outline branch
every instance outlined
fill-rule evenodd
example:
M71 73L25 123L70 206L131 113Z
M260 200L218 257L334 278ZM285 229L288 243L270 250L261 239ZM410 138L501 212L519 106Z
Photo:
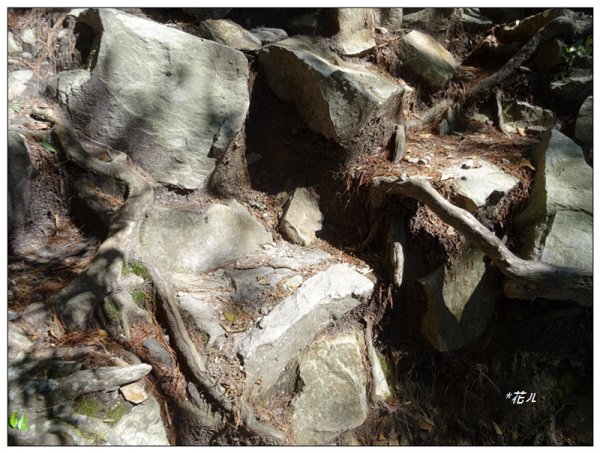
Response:
M389 177L375 177L373 181L373 187L385 194L407 196L415 199L426 205L443 221L461 233L485 253L508 279L505 283L504 290L506 296L512 298L530 299L541 298L557 300L571 300L583 306L591 306L593 293L593 273L587 270L557 266L540 262L524 260L515 255L490 231L485 227L469 212L453 205L439 194L425 178L417 177L403 182Z

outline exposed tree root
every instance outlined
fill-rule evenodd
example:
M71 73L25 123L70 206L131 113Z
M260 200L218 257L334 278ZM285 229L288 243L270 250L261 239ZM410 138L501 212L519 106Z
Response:
M439 194L425 178L417 177L402 181L389 177L377 177L372 180L375 191L383 194L408 196L417 200L429 207L440 219L458 231L471 241L487 255L507 278L504 285L505 295L510 298L531 299L540 298L558 300L571 300L583 306L591 306L593 301L593 275L591 271L557 266L540 262L524 260L515 255L490 231L486 228L469 212L453 205Z
M127 200L111 220L107 239L101 245L89 266L69 285L58 295L56 303L66 325L69 329L80 329L93 322L94 310L101 301L99 316L104 327L114 336L121 340L130 340L130 327L135 319L143 318L148 323L148 315L134 304L123 276L123 265L133 258L139 260L150 272L157 295L166 317L170 335L180 355L192 375L194 381L209 394L213 401L236 421L240 421L251 435L260 437L270 444L285 444L286 436L271 426L257 420L251 408L243 401L237 406L210 380L205 359L198 351L190 338L175 302L174 294L168 282L161 277L162 273L153 264L136 256L137 243L140 225L146 211L152 208L154 200L153 188L150 181L133 165L127 164L127 155L113 152L113 161L107 162L97 159L87 154L72 131L50 109L37 109L35 113L55 123L53 132L58 139L67 157L82 169L117 178L126 183L128 190Z

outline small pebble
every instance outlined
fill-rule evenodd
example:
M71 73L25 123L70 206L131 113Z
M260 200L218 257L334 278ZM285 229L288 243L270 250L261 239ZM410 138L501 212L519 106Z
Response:
M473 168L474 164L474 160L472 159L468 159L462 164L461 168L464 169L469 169Z

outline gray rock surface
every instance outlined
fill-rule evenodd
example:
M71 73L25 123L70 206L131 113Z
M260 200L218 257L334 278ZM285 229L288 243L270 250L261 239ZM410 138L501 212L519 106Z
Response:
M589 96L583 103L580 108L577 118L575 128L575 141L581 146L585 156L588 161L591 161L593 156L593 97Z
M280 41L289 37L286 31L282 29L278 28L258 27L250 30L250 32L264 44Z
M123 441L123 445L138 446L168 446L169 444L165 427L161 415L160 405L154 397L150 396L147 400L135 407L127 414L114 426L113 430Z
M13 363L18 362L24 359L28 350L32 347L33 343L25 333L13 323L9 323L7 333L7 355L9 362Z
M9 54L11 53L15 53L22 52L22 48L21 47L16 41L12 32L8 32L7 43L7 50Z
M442 179L452 179L452 186L454 193L458 196L459 204L464 208L472 212L483 206L496 204L500 199L503 196L518 184L518 179L504 172L498 167L486 161L478 161L477 164L467 165L460 163L453 165L442 170Z
M593 261L592 247L593 215L593 171L584 160L582 149L573 141L558 131L552 130L545 133L541 142L532 154L533 163L537 170L529 199L523 212L516 219L516 225L519 229L524 242L522 253L525 258L539 260L549 259L552 264L591 269Z
M219 307L214 305L210 299L199 295L183 293L178 295L179 308L184 312L191 316L197 328L208 337L207 347L211 347L216 340L226 333L220 324L220 315Z
M23 94L27 88L29 82L30 82L34 75L32 70L16 70L18 71L13 71L8 74L8 100L10 101L14 100Z
M245 29L241 26L231 20L223 19L213 20L215 19L206 19L199 24L204 37L235 49L247 51L253 51L260 50L262 46L261 40Z
M353 331L332 337L323 337L313 343L303 355L299 361L300 378L304 385L300 393L294 397L291 405L292 411L292 424L294 435L294 443L300 445L320 445L330 443L339 435L345 431L358 427L365 421L368 414L368 408L366 387L367 375L363 365L363 353L365 346L361 336Z
M323 217L319 209L318 204L309 191L305 188L297 188L294 191L286 207L279 226L282 234L286 239L293 243L304 246L311 245L316 239L316 232L321 230Z
M160 268L166 271L181 273L200 273L217 268L226 263L243 257L256 251L260 245L271 242L273 238L258 221L241 205L236 201L232 201L227 205L214 203L202 214L194 212L174 209L155 208L150 214L140 234L140 254L158 264Z
M199 38L175 29L112 9L87 9L78 16L79 26L88 31L91 39L89 55L85 55L91 70L91 78L77 95L71 96L69 108L76 127L91 138L126 152L158 181L189 189L203 187L215 168L215 159L223 153L240 129L246 116L249 104L247 59L241 52L226 46Z
M559 78L550 83L550 93L555 97L557 102L560 103L563 110L575 110L579 108L586 98L593 94L593 68L573 68L569 76Z
M375 16L376 10L372 8L328 8L321 10L319 17L318 33L323 36L335 36L335 42L334 47L336 51L342 55L353 56L358 56L375 47L376 43L374 37Z
M556 116L553 111L518 100L516 102L503 105L504 120L506 129L510 132L515 132L517 128L521 128L526 129L532 126L537 126L546 129L550 129L554 127L556 123Z
M427 340L439 351L452 351L472 343L480 337L485 330L493 313L495 303L500 295L497 279L486 264L484 254L476 248L467 246L461 256L454 262L441 267L418 280L424 289L427 307L421 323L422 332Z
M361 65L346 63L330 50L306 37L297 36L264 47L259 56L260 71L264 73L269 86L280 99L295 105L307 126L313 130L343 145L353 143L359 150L366 149L371 150L375 142L387 143L394 130L395 125L400 123L398 112L404 90L402 86L391 78L370 70ZM370 136L369 144L361 145L360 138ZM378 119L383 125L373 126Z
M252 328L240 344L239 352L243 359L248 381L253 383L260 379L260 386L252 386L260 394L265 395L276 382L283 371L290 361L297 357L300 352L317 337L320 332L330 323L332 318L339 318L372 294L374 283L346 264L335 264L305 281L295 293L284 300L267 314L256 327Z
M380 16L380 25L386 28L391 32L395 32L401 30L403 21L403 8L394 7L394 8L379 8Z
M28 29L23 30L21 34L21 40L25 43L29 44L33 46L37 43L37 40L36 35L34 30L30 28L26 28Z
M143 341L143 345L152 359L156 360L169 367L173 367L174 365L172 357L169 353L158 341L153 338L149 338Z
M451 53L449 52L431 36L416 30L414 30L409 33L400 41L399 46L400 53L403 62L402 66L403 70L409 71L413 76L419 79L431 89L435 91L442 89L447 83L456 73L458 65Z
M83 85L91 78L90 71L83 69L76 69L74 70L64 71L49 77L48 84L48 90L52 96L58 100L62 105L68 105L70 96L74 93L80 92Z
M30 216L30 206L31 202L30 189L30 179L32 172L32 164L24 138L15 131L8 131L8 156L7 160L8 194L8 236L11 240L23 226Z

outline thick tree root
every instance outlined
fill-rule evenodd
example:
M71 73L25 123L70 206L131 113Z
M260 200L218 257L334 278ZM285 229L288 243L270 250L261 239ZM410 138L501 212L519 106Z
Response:
M164 313L172 340L182 359L191 373L196 384L206 391L212 400L226 412L232 415L234 419L239 419L251 435L263 438L267 444L284 444L287 436L268 424L258 421L249 405L242 401L238 406L232 401L213 383L207 370L206 360L198 351L189 335L176 304L174 293L168 282L161 277L162 273L151 263L143 262L149 271L154 284L157 300L160 304Z
M56 299L55 303L65 325L70 329L79 329L87 327L93 323L92 315L98 307L104 318L105 327L114 335L128 340L130 336L130 325L134 320L147 318L146 313L135 305L128 291L124 291L126 284L123 277L123 266L135 247L143 214L152 207L154 198L152 186L149 180L133 166L127 165L127 155L120 153L116 154L111 162L106 162L89 155L81 145L72 130L68 127L49 109L34 109L35 114L54 123L53 133L57 138L67 158L82 169L117 178L126 183L128 190L127 200L111 220L107 237L101 245L89 266L72 282L60 292Z
M375 177L373 181L373 189L380 194L409 196L428 206L440 219L461 233L484 252L507 278L504 285L505 295L510 298L529 299L539 298L557 300L571 300L583 306L591 306L593 302L593 273L587 270L556 266L540 262L524 260L515 255L490 231L486 228L469 212L453 205L439 194L425 178L417 177L402 181L389 177Z

